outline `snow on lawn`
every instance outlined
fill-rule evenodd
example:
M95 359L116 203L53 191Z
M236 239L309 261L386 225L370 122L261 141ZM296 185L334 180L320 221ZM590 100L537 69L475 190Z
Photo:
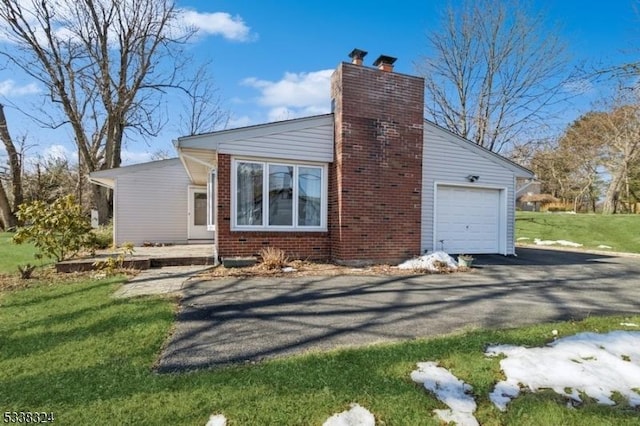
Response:
M507 379L498 383L489 397L497 407L504 411L508 403L519 394L521 386L535 392L539 389L548 388L577 402L581 402L580 391L602 404L616 405L611 398L612 392L618 392L633 407L640 406L640 393L633 389L640 389L640 332L616 331L607 334L583 333L559 339L545 347L539 348L528 348L506 345L489 347L486 353L489 357L502 354L507 357L499 362Z
M225 416L221 414L214 414L216 415L211 415L208 421L205 426L226 426L227 424L227 420Z
M507 379L496 384L489 398L500 410L505 411L508 403L519 395L521 386L533 392L542 389L551 389L577 402L581 402L580 393L584 393L602 404L615 405L610 395L617 391L633 407L640 406L640 332L615 331L607 334L583 333L559 339L543 348L530 348L508 345L491 346L487 349L486 356L506 355L499 363ZM470 394L471 387L434 362L421 362L411 374L411 378L435 394L436 398L448 405L451 410L433 410L445 422L455 422L459 425L478 425L473 413L477 405Z
M477 406L473 396L469 395L472 390L471 386L458 379L454 375L444 368L438 366L437 362L422 362L417 364L418 368L411 373L411 377L414 382L421 383L429 391L434 393L437 399L446 404L451 409L445 410L434 410L440 419L446 422L454 422L461 426L476 426L479 424L473 414Z
M334 415L332 416L323 423L323 426L375 426L375 418L371 412L357 404L352 404L350 409Z
M538 238L534 238L534 243L537 245L558 245L572 247L582 247L583 245L581 244L565 240L542 240Z
M485 354L489 356L505 355L499 364L507 379L497 383L489 398L500 410L505 411L509 402L518 396L522 387L534 392L540 389L550 389L578 403L582 402L580 392L602 404L615 405L611 397L614 392L626 399L631 407L640 407L640 331L614 331L607 334L583 333L558 339L545 347L531 348L509 345L490 346ZM435 362L420 362L411 374L411 380L420 383L450 409L434 411L442 421L456 423L460 426L475 426L479 424L474 415L477 405L471 394L472 388ZM375 418L371 412L357 404L352 404L351 409L333 415L325 421L324 426L375 426ZM227 421L222 414L211 416L206 426L225 426ZM638 326L633 323L620 323L626 326ZM551 334L557 335L556 329Z
M452 271L457 271L458 266L455 260L445 252L441 251L430 253L417 258L408 260L398 265L398 269L412 269L427 270L431 272L438 272L442 271L442 267L438 265L445 264Z

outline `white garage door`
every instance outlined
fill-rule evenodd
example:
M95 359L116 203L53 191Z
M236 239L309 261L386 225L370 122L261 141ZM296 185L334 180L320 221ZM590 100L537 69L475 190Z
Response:
M446 186L438 186L436 200L435 240L436 250L443 250L449 253L467 253L472 254L500 252L500 190L492 189Z

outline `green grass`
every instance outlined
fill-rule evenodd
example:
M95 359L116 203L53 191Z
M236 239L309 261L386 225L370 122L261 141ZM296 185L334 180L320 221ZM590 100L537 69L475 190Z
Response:
M320 425L332 414L346 409L355 401L374 413L380 425L438 425L431 410L444 406L410 379L410 373L419 361L436 360L473 386L479 405L477 416L482 425L524 424L531 425L638 424L638 412L624 407L605 407L589 403L577 409L568 409L560 398L550 393L533 394L518 398L506 413L501 413L490 404L487 395L495 382L501 379L497 360L483 356L486 344L507 343L522 345L541 345L550 341L552 328L565 335L587 330L605 332L619 327L622 318L590 318L584 321L553 324L508 330L481 330L440 338L297 356L258 364L182 374L158 375L151 369L172 327L176 305L174 300L158 298L114 299L110 296L120 282L114 279L66 284L34 284L29 288L0 294L0 411L45 411L54 413L57 425L107 424L177 424L204 425L211 413L223 413L232 425ZM623 320L639 323L640 315Z
M0 274L10 274L17 273L17 269L18 265L24 265L28 263L32 264L37 263L38 265L42 262L35 259L34 255L38 252L32 244L24 244L18 245L13 243L11 240L13 233L0 232Z
M612 247L611 251L640 253L640 215L561 214L550 213L516 212L516 238L526 237L531 240L519 240L524 243L533 243L533 238L539 238L543 240L566 240L581 244L586 248L597 249L599 245L606 245Z

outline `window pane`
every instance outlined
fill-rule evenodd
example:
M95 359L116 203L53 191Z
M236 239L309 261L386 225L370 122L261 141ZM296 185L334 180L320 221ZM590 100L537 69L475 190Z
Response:
M321 204L322 182L322 169L314 167L304 167L300 166L298 170L299 174L298 179L299 183L298 190L298 226L321 226Z
M203 226L207 225L207 193L196 192L193 194L194 198L193 202L194 208L194 226Z
M269 225L293 226L293 207L293 166L275 165L269 165Z
M237 225L262 225L263 175L263 165L251 163L237 163Z

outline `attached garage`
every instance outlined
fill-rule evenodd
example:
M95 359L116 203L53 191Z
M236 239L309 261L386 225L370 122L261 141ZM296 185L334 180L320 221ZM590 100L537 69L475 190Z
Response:
M421 251L425 252L439 250L454 254L496 254L515 255L515 184L518 177L532 178L531 172L501 156L489 151L430 122L425 120L422 171Z
M505 225L504 210L504 190L493 188L483 188L447 185L437 185L436 189L435 222L434 230L435 246L449 253L466 253L470 254L487 253L502 253L505 249L502 245Z

